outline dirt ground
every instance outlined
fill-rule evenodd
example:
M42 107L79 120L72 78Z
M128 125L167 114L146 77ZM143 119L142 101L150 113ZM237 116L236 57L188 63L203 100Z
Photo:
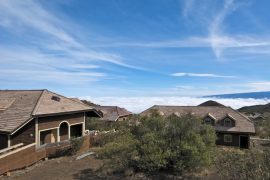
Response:
M166 179L193 179L214 180L218 179L216 175L211 175L206 177L196 178L177 178L168 176L156 175L151 178L145 176L141 174L136 174L135 176L131 177L116 175L104 177L100 176L97 171L102 165L102 161L97 159L92 155L91 155L79 160L76 160L76 156L74 157L69 156L57 158L39 162L25 169L11 172L10 177L4 176L0 177L1 180L43 180L85 180L91 180L108 179L112 180L125 179L131 179L135 180L140 179L153 179L157 180Z
M102 165L101 161L96 159L92 156L89 156L79 160L76 160L76 157L62 157L45 161L42 161L38 163L23 170L13 171L9 177L2 176L1 179L7 179L14 180L12 179L21 180L59 180L66 179L64 180L77 179L101 179L97 174L95 171Z

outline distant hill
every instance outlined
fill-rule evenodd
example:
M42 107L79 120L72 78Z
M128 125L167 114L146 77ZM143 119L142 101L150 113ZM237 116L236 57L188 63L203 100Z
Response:
M262 105L246 106L239 109L240 112L251 113L255 113L255 112L263 114L264 113L269 112L270 114L270 103L267 104L263 105Z
M205 97L209 97L224 98L252 98L256 99L269 98L270 100L270 91L266 91L264 92L255 92L243 93L227 94L213 95L209 96L205 96Z
M225 106L215 101L210 100L205 102L204 102L201 104L197 106L223 106L223 107Z

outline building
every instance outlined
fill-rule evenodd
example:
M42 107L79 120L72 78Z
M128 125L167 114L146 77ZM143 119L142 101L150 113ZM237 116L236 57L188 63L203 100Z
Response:
M121 108L117 106L94 106L94 108L100 112L101 116L100 120L101 119L102 120L114 122L115 121L122 121L127 119L132 113L126 110L125 108Z
M216 144L219 145L233 146L243 148L249 148L250 140L250 136L255 134L255 130L253 122L248 118L230 107L227 107L218 103L214 103L212 101L209 103L204 103L198 106L160 106L156 105L148 109L141 113L141 115L148 115L156 109L158 113L163 116L168 116L173 114L177 116L181 116L189 113L197 117L202 119L202 123L211 125L215 128L217 136Z
M0 90L0 149L7 148L22 143L25 145L36 143L36 148L45 144L58 142L68 140L72 137L84 136L85 130L85 119L87 116L100 117L96 110L86 105L47 90Z

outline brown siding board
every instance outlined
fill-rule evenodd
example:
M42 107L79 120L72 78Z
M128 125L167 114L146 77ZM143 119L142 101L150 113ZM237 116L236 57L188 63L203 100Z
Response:
M217 133L217 138L216 143L217 145L221 145L230 146L239 147L239 136L242 134L238 134L222 133ZM229 134L232 135L232 142L224 142L224 136L225 134Z
M25 143L23 144L26 145L31 144L35 142L35 121L33 120L31 121L23 127L16 132L15 134L11 135L11 146L21 143Z
M41 130L48 129L56 127L59 127L61 122L66 121L70 124L73 124L80 123L84 122L84 113L76 113L76 114L58 115L59 116L42 117L38 118L38 129Z
M54 154L58 152L62 149L69 148L69 145L63 145L59 146L57 145L53 147L49 147L41 148L36 149L35 144L33 144L28 147L17 152L0 158L0 175L13 170L24 168L33 164L47 157L51 157ZM83 137L83 143L81 148L78 152L83 152L88 151L91 145L91 139L90 135Z

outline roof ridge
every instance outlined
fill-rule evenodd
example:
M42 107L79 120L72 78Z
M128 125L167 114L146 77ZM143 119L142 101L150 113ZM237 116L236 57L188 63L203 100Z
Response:
M72 99L57 93L51 91L46 89L47 92L48 90L48 92L56 95L61 97L72 101L78 104L85 106L85 107L93 109L94 108L90 106L83 103L80 103L75 100Z
M31 116L35 114L35 113L39 107L41 99L45 91L47 91L47 89L44 89L40 95L36 104L32 112L31 111Z
M232 108L229 106L188 106L174 105L154 105L149 108L148 109L155 107L186 107L201 108Z
M243 117L249 121L254 124L254 122L250 119L237 110L234 111L239 114L239 115ZM235 109L230 108L233 110Z

